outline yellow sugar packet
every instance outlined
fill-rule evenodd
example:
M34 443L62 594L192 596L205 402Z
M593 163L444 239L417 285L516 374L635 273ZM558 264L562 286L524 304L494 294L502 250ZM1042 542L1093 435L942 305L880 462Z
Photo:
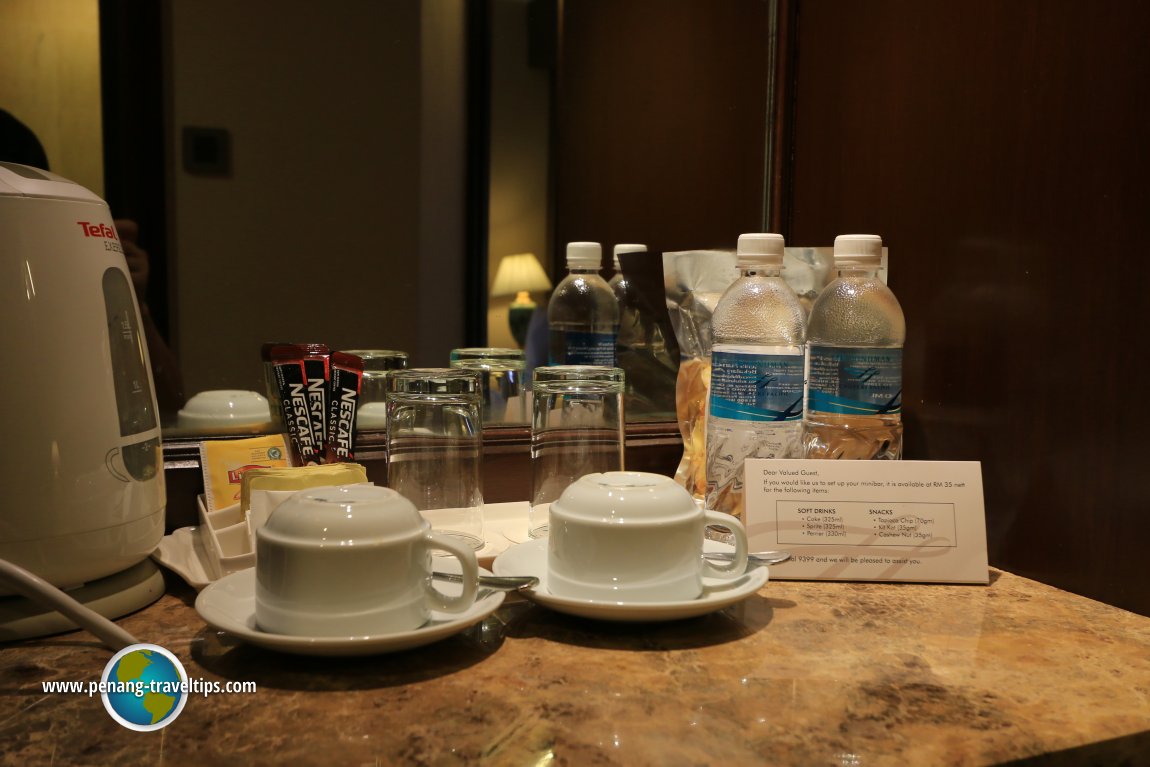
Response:
M211 512L240 503L242 478L248 471L286 468L291 464L284 434L276 434L236 440L206 440L201 443L200 452L207 508Z
M284 469L257 469L245 475L242 483L240 511L246 522L249 534L254 542L256 533L267 521L276 508L295 493L309 488L333 485L351 485L367 483L366 468L358 464L346 463L320 465L312 464Z
M240 511L243 515L251 509L252 491L265 490L274 491L297 490L330 485L343 485L364 483L368 481L365 467L359 464L347 462L326 464L312 464L296 467L257 469L245 473L242 479L240 495Z

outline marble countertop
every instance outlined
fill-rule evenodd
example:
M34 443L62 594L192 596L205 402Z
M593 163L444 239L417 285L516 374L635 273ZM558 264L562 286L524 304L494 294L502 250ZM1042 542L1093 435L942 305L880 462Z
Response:
M611 624L561 615L521 600L509 601L482 625L436 644L390 655L332 659L286 655L251 647L208 628L192 607L195 591L169 576L167 594L149 607L118 622L133 635L175 652L193 679L256 681L257 692L192 698L172 725L152 734L127 731L109 717L98 697L43 693L42 681L97 680L112 653L84 631L0 645L0 764L536 765L983 765L1055 754L1058 764L1144 763L1150 756L1150 619L996 570L990 586L772 582L740 604L703 617L661 624Z

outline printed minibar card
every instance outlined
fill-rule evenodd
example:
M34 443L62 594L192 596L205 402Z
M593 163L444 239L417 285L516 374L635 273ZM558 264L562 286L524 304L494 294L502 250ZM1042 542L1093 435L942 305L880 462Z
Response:
M745 519L751 550L778 549L792 553L792 560L771 570L772 579L938 582L943 583L988 583L989 578L981 468L979 462L778 460L748 459L745 463Z

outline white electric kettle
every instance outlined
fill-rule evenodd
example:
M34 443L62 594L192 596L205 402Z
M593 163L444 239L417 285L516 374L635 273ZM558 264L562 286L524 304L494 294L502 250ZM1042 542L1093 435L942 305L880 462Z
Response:
M0 357L3 361L0 389L4 415L0 429L0 559L9 560L61 588L72 588L138 567L157 546L164 533L165 490L158 413L138 306L120 243L107 205L90 191L53 173L0 161ZM157 597L154 575L149 577L147 602ZM0 609L8 598L0 589ZM6 636L0 614L0 639Z

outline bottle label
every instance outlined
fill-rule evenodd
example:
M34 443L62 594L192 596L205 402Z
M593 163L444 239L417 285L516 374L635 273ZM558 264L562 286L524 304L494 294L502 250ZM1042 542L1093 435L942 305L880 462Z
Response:
M600 333L567 331L565 335L565 365L590 365L614 367L616 363L615 353L617 336L613 333Z
M809 352L809 397L807 405L810 411L848 415L901 414L902 368L902 349L860 349L811 345Z
M712 367L709 408L712 416L731 420L754 421L795 421L801 419L803 414L804 360L803 355L757 354L715 351L712 356Z

